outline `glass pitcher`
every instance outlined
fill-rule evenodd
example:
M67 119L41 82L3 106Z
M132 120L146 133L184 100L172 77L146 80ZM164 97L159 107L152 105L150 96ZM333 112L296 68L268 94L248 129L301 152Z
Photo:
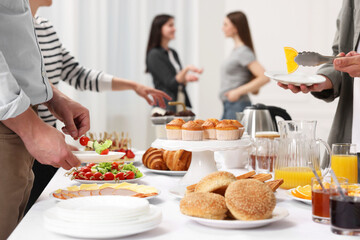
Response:
M330 171L330 162L331 150L329 146L325 141L315 138L316 126L317 121L278 121L280 137L277 158L275 164L275 172L274 170L275 179L283 179L285 183L281 184L281 188L288 189L311 184L311 179L314 175L308 163L311 162L319 176L324 176ZM322 162L320 160L320 143L323 143L328 153Z

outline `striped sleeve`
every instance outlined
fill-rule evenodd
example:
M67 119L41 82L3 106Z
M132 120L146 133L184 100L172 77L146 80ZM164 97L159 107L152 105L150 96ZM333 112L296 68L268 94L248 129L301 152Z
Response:
M100 71L95 70L83 67L77 62L73 56L71 56L69 52L64 48L62 48L62 65L61 74L60 78L65 82L72 86L78 90L87 90L99 92L108 90L112 90L112 82L113 76Z

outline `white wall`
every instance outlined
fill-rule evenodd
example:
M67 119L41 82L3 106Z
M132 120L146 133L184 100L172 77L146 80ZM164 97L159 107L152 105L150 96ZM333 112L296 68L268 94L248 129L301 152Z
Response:
M107 71L120 77L128 78L148 85L152 82L143 72L145 68L144 58L149 29L152 18L158 13L168 13L174 15L177 29L177 39L171 44L179 52L183 65L192 64L204 67L205 71L199 82L189 85L188 89L195 113L201 118L220 117L222 112L222 106L218 98L218 92L221 63L231 50L233 43L225 39L221 31L223 18L229 11L240 10L247 14L258 60L268 70L286 70L283 46L290 46L300 51L311 50L326 54L331 54L331 45L335 31L335 21L342 2L337 0L224 0L108 0L104 1L94 0L54 0L53 7L40 9L39 14L52 20L64 44L83 65ZM125 131L129 132L136 147L146 149L154 138L153 130L148 120L150 108L144 101L131 92L115 93L78 93L67 87L61 86L64 91L90 109L91 113L91 131ZM327 139L336 105L322 102L309 95L299 94L295 95L276 86L275 82L271 82L256 96L251 96L253 103L260 102L285 108L294 119L318 119L318 136ZM299 71L316 72L315 68L299 68Z

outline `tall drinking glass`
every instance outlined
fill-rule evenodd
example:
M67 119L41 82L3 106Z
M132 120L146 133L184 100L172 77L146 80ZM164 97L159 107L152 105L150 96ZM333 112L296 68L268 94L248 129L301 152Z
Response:
M360 194L358 190L357 191L352 189L355 186L352 184L341 184L341 189L345 195L344 197L339 193L339 189L334 185L330 185L330 205L331 227L331 231L336 234L343 235L360 236Z
M335 173L337 177L344 177L348 179L349 183L357 183L358 181L358 165L356 148L356 144L344 143L337 143L332 145L331 167Z

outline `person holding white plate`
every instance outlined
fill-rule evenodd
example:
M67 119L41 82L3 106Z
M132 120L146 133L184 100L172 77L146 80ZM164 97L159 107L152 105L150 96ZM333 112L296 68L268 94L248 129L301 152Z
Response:
M348 68L339 69L339 62L350 61L343 59L336 59L333 64L329 63L325 64L318 70L318 74L326 78L325 82L309 86L303 85L299 86L291 85L277 84L284 89L289 89L294 93L310 93L315 97L328 102L334 101L338 97L339 99L338 105L329 136L328 141L329 145L336 143L355 143L358 147L357 152L360 152L359 145L360 147L360 80L356 74ZM344 52L349 52L353 50L360 52L359 44L360 36L360 22L353 19L360 19L360 1L352 0L344 0L337 22L337 30L332 47L334 56L338 55L345 56ZM336 71L337 69L345 71L345 72ZM354 54L353 51L349 56ZM352 74L350 76L347 72ZM358 169L360 165L358 162Z

